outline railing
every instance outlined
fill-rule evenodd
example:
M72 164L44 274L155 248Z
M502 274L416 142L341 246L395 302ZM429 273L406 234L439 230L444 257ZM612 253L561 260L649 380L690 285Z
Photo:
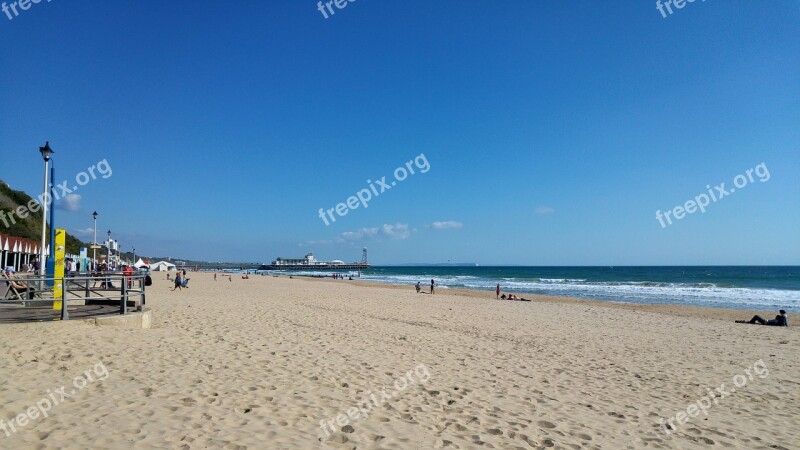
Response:
M18 289L19 297L0 299L0 305L12 303L17 304L22 303L25 307L40 303L52 303L62 301L61 314L61 320L69 320L69 301L84 300L85 304L96 303L114 303L119 302L119 314L127 314L129 310L129 302L133 303L134 310L141 311L146 302L145 289L145 282L147 274L141 273L129 274L104 272L86 275L80 274L58 278L37 276L25 277L16 277L12 279L18 283L27 285L28 289ZM52 287L47 287L48 283L52 286L62 286L62 297L58 299L53 298L54 291ZM5 280L0 280L0 290L5 289Z

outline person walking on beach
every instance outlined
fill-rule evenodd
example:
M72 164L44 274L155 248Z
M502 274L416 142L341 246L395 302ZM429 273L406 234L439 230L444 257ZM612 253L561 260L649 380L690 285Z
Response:
M431 288L430 293L433 294L434 294L435 283L434 279L431 279Z
M500 291L500 287L499 282L496 287L496 297L499 301Z
M215 271L214 276L214 281L218 280L217 279L217 274Z
M419 281L418 281L415 286L416 290L416 293L419 294L421 290L421 286Z
M182 288L181 272L177 272L174 281L174 286L172 290L173 291L177 289L181 290Z

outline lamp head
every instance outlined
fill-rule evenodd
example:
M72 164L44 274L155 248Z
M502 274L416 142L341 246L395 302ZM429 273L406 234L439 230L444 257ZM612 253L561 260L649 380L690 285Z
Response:
M98 214L95 210L92 215L94 220L96 220L98 215Z
M49 141L47 141L45 146L44 147L40 147L39 150L42 156L45 161L49 161L50 157L54 152L49 146Z

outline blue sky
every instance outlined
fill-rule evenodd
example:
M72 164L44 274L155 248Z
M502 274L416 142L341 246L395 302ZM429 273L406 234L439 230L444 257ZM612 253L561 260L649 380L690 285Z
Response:
M57 180L70 180L90 166L106 159L114 174L79 187L71 205L58 210L57 225L77 233L92 227L91 211L99 211L98 229L111 229L126 251L134 245L139 253L222 261L262 261L314 251L319 258L355 260L366 245L374 263L437 262L555 265L800 264L800 0L694 2L664 19L652 1L355 1L325 20L314 1L79 2L55 0L34 5L11 20L0 12L0 178L32 194L40 193L42 164L37 149L48 139L56 152ZM317 214L348 198L423 153L431 166L327 226ZM655 216L691 199L763 162L771 175L663 228Z

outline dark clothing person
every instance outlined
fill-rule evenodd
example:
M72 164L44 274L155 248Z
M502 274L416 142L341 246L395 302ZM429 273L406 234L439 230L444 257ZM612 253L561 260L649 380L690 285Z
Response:
M431 281L431 294L434 294L435 281L432 278Z
M787 320L784 316L780 315L776 316L776 318L772 320L766 320L759 316L760 315L756 315L747 323L754 324L758 324L772 326L788 326Z
M766 320L760 316L756 315L748 321L735 321L738 323L742 323L757 324L771 326L788 326L788 319L787 314L785 310L780 310L778 315L774 319L770 320Z
M174 282L174 286L172 290L181 289L183 285L181 278L180 272L178 272L175 277Z

